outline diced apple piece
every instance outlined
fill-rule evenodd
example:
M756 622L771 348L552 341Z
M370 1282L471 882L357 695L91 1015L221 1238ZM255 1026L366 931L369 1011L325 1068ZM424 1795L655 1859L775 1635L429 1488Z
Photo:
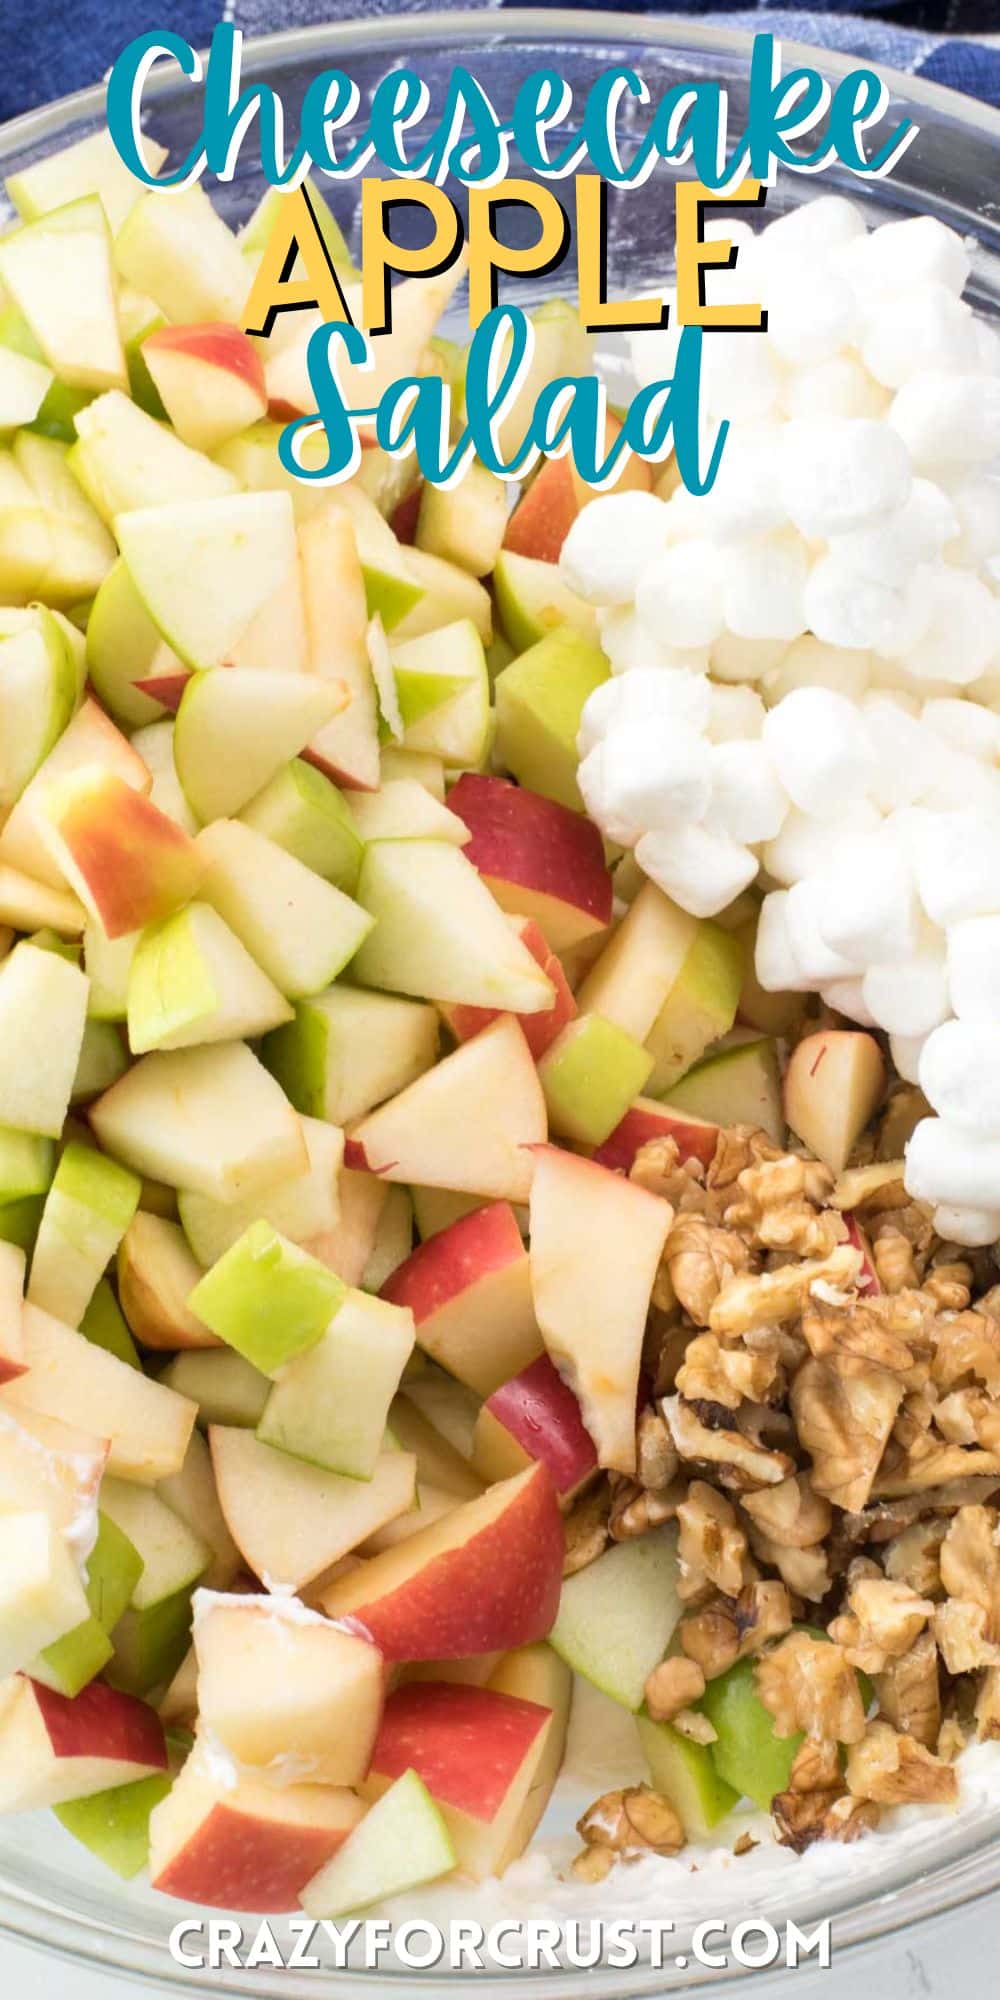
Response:
M430 553L448 559L478 577L486 577L491 572L504 539L507 522L507 495L504 480L474 460L454 486L444 489L426 483L421 490L416 528L416 546Z
M219 1341L188 1307L187 1298L203 1275L179 1226L168 1219L140 1210L131 1221L118 1248L117 1273L120 1304L133 1334L146 1348L169 1351L217 1347Z
M628 1710L636 1713L642 1705L646 1680L664 1656L683 1609L677 1591L677 1530L670 1524L640 1538L613 1546L586 1568L565 1580L550 1643L569 1666Z
M557 564L522 555L505 548L498 554L492 580L498 613L505 633L515 651L521 653L533 647L557 627L566 626L578 632L594 645L599 644L595 610L564 583Z
M555 994L554 1006L546 1012L530 1014L520 1013L516 1016L532 1054L537 1063L576 1013L576 1005L561 962L549 945L534 919L514 917L510 920L522 942L534 957L552 986ZM462 1043L469 1040L496 1019L502 1010L443 1003L440 1012L455 1040Z
M590 694L609 677L609 663L597 644L570 628L554 630L500 672L495 685L497 761L523 785L580 813L583 804L576 778L578 759L576 744L583 708Z
M81 903L66 890L52 887L47 882L38 882L14 869L0 863L0 917L9 929L36 932L43 930L71 937L78 935L86 920L86 913Z
M678 908L651 883L645 884L576 995L581 1011L601 1014L648 1047L656 1060L650 1086L653 1091L664 1091L702 1054L706 1046L733 1026L742 976L742 953L738 940L713 923L699 922Z
M518 1477L495 1486L480 1498L458 1505L440 1520L333 1583L322 1593L321 1606L331 1617L357 1617L388 1660L445 1659L525 1644L548 1635L556 1613L564 1551L562 1521L548 1471L537 1465Z
M532 1302L529 1260L510 1203L500 1201L473 1211L421 1244L383 1287L383 1296L413 1311L419 1345L439 1363L480 1395L488 1395L538 1356L542 1345Z
M651 1098L638 1097L615 1129L593 1155L595 1163L628 1175L640 1148L660 1138L672 1138L677 1146L679 1163L694 1159L707 1168L711 1163L717 1147L720 1127L715 1123L689 1113L685 1115Z
M315 676L268 673L253 669L231 667L223 671L194 675L186 686L177 713L174 735L174 755L178 777L191 808L203 822L227 817L239 811L288 760L302 749L316 729L342 706L342 693L335 684L322 682Z
M741 988L743 952L738 938L711 921L701 921L685 960L645 1044L655 1059L648 1087L653 1094L666 1094L708 1047L733 1026Z
M414 1343L413 1313L402 1304L394 1304L349 1289L321 1340L285 1367L273 1386L256 1432L262 1441L331 1471L363 1480L371 1478L378 1462L390 1406Z
M110 523L120 514L151 506L224 497L233 494L238 483L230 471L182 443L167 426L157 422L119 391L113 390L80 409L74 420L78 441L71 451L72 470L103 521Z
M30 1302L72 1327L78 1327L94 1290L136 1212L141 1191L138 1178L91 1147L72 1142L65 1147L47 1195L33 1255L27 1296Z
M115 1024L87 1019L71 1096L71 1106L83 1105L107 1089L124 1073L128 1066L128 1056L122 1035Z
M617 1126L627 1106L646 1082L653 1067L653 1055L618 1026L596 1013L587 1013L570 1022L542 1056L538 1074L545 1094L551 1131L582 1146L599 1146Z
M471 1463L474 1429L481 1401L470 1389L427 1361L424 1367L408 1372L403 1392L419 1413L467 1463ZM444 1490L455 1491L454 1482L434 1472L425 1474L427 1482Z
M170 321L181 324L219 319L239 326L249 287L246 264L236 239L199 184L186 187L149 190L135 202L115 240L115 255L120 271L132 286L153 298Z
M385 1204L380 1215L371 1253L362 1273L362 1290L376 1295L395 1271L412 1253L414 1232L413 1205L409 1190L399 1186L387 1188ZM417 1353L411 1364L417 1367L423 1366L423 1357Z
M506 1654L489 1677L489 1689L540 1705L550 1711L550 1722L529 1790L496 1862L496 1872L501 1875L510 1863L525 1851L547 1807L562 1766L573 1691L572 1674L549 1644L537 1643Z
M0 624L0 805L7 809L14 804L69 722L77 702L77 670L55 615L40 605L30 610L17 610L6 615L15 621L8 630ZM0 404L3 397L3 379L0 371Z
M113 233L120 227L143 189L124 163L106 129L99 129L85 138L49 154L5 179L6 192L22 217L31 222L87 193L99 196ZM166 149L144 134L142 147L151 173L157 173L167 156Z
M526 1042L517 1022L505 1015L362 1121L349 1140L346 1156L350 1165L361 1165L390 1179L460 1190L503 1201L522 1202L528 1198L534 1169L531 1149L547 1134L544 1100Z
M269 1379L233 1350L221 1347L211 1352L189 1350L178 1354L159 1377L160 1381L196 1403L198 1407L198 1422L204 1429L213 1424L254 1429L264 1409L270 1389Z
M469 834L465 825L430 793L425 786L413 779L398 779L382 784L377 793L349 793L352 816L362 839L366 842L388 839L428 839L447 840L460 847L467 845Z
M306 1116L300 1123L307 1153L307 1168L245 1199L223 1202L200 1193L181 1191L178 1201L179 1216L187 1239L199 1263L206 1268L217 1261L236 1242L252 1222L263 1219L295 1243L308 1244L311 1239L336 1227L339 1213L339 1185L344 1147L343 1133L336 1127Z
M90 1614L77 1567L63 1539L43 1511L24 1511L5 1514L0 1564L0 1671L4 1677L26 1668L38 1652L66 1635Z
M381 1526L412 1507L415 1490L415 1461L409 1454L392 1449L382 1452L370 1481L355 1480L330 1473L261 1443L246 1430L212 1425L209 1437L220 1502L228 1527L248 1566L271 1590L296 1590L331 1567Z
M307 1159L300 1123L283 1093L245 1044L239 1042L202 1048L154 1053L144 1057L89 1109L89 1119L101 1145L139 1173L172 1186L194 1189L220 1199L238 1199L283 1177L304 1171Z
M57 954L22 941L0 964L0 1046L3 1050L3 1072L0 1081L0 1121L23 1132L59 1137L67 1112L82 1045L87 1005L87 980L78 967Z
M302 1889L300 1899L308 1915L331 1919L446 1875L456 1866L456 1853L443 1816L417 1772L411 1768L392 1784L370 1808L337 1855Z
M202 1590L195 1602L194 1640L198 1663L198 1697L201 1723L242 1766L278 1773L285 1767L299 1781L334 1786L356 1786L367 1774L382 1712L384 1669L381 1653L364 1638L338 1626L294 1601L272 1596L223 1596Z
M347 688L347 706L315 733L310 753L328 776L357 789L374 790L379 782L379 751L376 695L367 646L368 609L354 523L350 514L331 506L299 529L298 541L306 625L308 665L312 674Z
M209 1449L203 1434L197 1429L192 1431L183 1465L177 1472L160 1481L157 1490L161 1498L211 1552L211 1559L200 1575L199 1581L206 1589L223 1590L228 1589L241 1566L240 1555L226 1525L219 1502Z
M108 1457L108 1439L30 1410L14 1408L6 1401L8 1382L0 1399L0 1504L5 1512L41 1509L67 1538L76 1534L82 1547L90 1537L96 1516L97 1493Z
M187 1648L191 1616L191 1596L194 1585L207 1570L212 1553L207 1541L172 1509L158 1491L106 1477L102 1486L101 1507L124 1533L142 1558L142 1572L134 1587L128 1608L113 1629L114 1658L108 1669L108 1679L128 1692L140 1695L172 1678Z
M599 832L589 820L546 797L496 777L466 771L449 793L448 809L463 820L471 833L465 852L505 910L534 918L554 951L565 951L606 930L612 919L612 885Z
M594 1443L584 1426L576 1398L545 1353L492 1392L479 1413L474 1436L473 1463L486 1484L513 1476L538 1460L547 1466L561 1501L566 1505L597 1472L597 1456Z
M55 783L95 765L116 775L138 792L149 793L151 774L138 754L92 699L85 700L38 770L10 814L0 833L0 863L65 891L65 878L40 833L39 824L48 792Z
M98 1283L81 1320L79 1330L87 1340L136 1370L141 1370L141 1365L135 1345L116 1298L107 1279L103 1277Z
M324 773L299 757L287 763L239 813L240 820L350 897L355 892L364 845L349 803Z
M675 1119L689 1113L722 1125L746 1124L762 1129L780 1146L785 1139L785 1120L782 1109L780 1075L776 1047L771 1039L761 1039L738 1043L695 1064L670 1090L669 1101L662 1108Z
M28 1669L30 1677L64 1695L74 1696L108 1665L114 1650L109 1635L126 1608L143 1569L143 1561L135 1547L106 1513L98 1514L97 1538L86 1560L85 1591L86 1615L59 1639L45 1647Z
M141 1374L36 1307L25 1305L23 1320L27 1372L0 1389L0 1398L15 1415L23 1410L77 1424L110 1441L108 1467L113 1474L148 1485L177 1470L183 1461L197 1409L186 1398Z
M22 1315L25 1273L25 1252L23 1248L8 1241L0 1240L0 1385L22 1374L27 1366L22 1325Z
M228 924L281 992L294 999L317 993L332 982L357 951L373 927L373 918L343 893L266 838L238 820L217 820L199 835L198 848L205 870L200 893Z
M166 916L196 892L201 866L189 837L151 801L111 770L83 769L50 784L40 799L35 828L67 883L112 940Z
M424 1488L429 1486L463 1500L476 1497L482 1492L484 1484L467 1460L422 1411L418 1409L405 1389L391 1405L388 1425L401 1447L416 1456L418 1481Z
M711 1680L699 1705L717 1733L709 1748L718 1777L737 1796L749 1796L762 1811L770 1811L772 1797L788 1788L793 1761L803 1739L798 1732L779 1738L774 1716L761 1700L757 1690L755 1659L749 1658L737 1662L724 1673Z
M600 1465L630 1475L634 1474L636 1405L643 1340L653 1284L673 1213L668 1203L601 1167L552 1147L537 1148L530 1206L531 1274L536 1315L548 1352L577 1395L584 1424L596 1444Z
M434 1006L381 993L334 986L298 1003L294 1021L266 1038L262 1057L298 1111L342 1125L361 1116L375 1105L400 1091L434 1065L440 1032Z
M352 1170L344 1167L339 1178L339 1216L334 1228L310 1239L309 1247L313 1254L350 1284L360 1284L375 1248L379 1225L386 1208L390 1191L388 1184L372 1174Z
M289 497L279 494L240 494L215 499L179 501L123 513L115 518L116 535L136 591L169 645L192 669L209 668L223 662L256 611L278 587L295 556L294 523Z
M392 669L403 728L403 747L440 755L447 766L477 766L483 759L488 748L490 724L489 682L482 640L471 620L462 617L405 640L394 636L391 648Z
M54 1172L55 1150L52 1140L0 1126L0 1204L7 1204L29 1196L46 1194Z
M0 1710L0 1813L53 1805L115 1787L165 1770L167 1762L162 1726L150 1707L96 1680L71 1699L28 1679L18 1679Z
M149 1854L149 1823L153 1809L165 1798L171 1789L172 1779L169 1773L162 1773L105 1791L88 1798L68 1800L54 1808L55 1816L69 1833L123 1880L131 1880L147 1865Z
M654 1789L669 1799L681 1819L685 1833L690 1840L707 1840L716 1826L739 1801L740 1794L718 1774L712 1756L712 1746L691 1740L668 1723L654 1722L647 1714L641 1713L636 1718L641 1747L646 1758Z
M498 1007L524 1013L550 1011L554 994L534 958L506 922L489 893L461 851L445 841L382 841L366 849L358 889L358 900L378 922L354 961L353 974L364 984L430 999Z
M884 1094L886 1079L885 1064L877 1042L870 1034L860 1031L822 1031L799 1040L788 1062L784 1083L784 1109L787 1122L807 1147L836 1175L843 1171L853 1145L868 1124Z
M272 1378L321 1340L345 1301L346 1287L319 1261L281 1235L268 1222L258 1221L251 1225L200 1280L188 1299L190 1309L230 1346Z
M185 443L208 453L267 414L267 395L262 361L251 340L233 324L211 322L193 325L162 326L143 341L142 354L172 424Z
M128 994L128 1031L131 1050L138 1055L154 1048L173 1049L256 1036L291 1018L292 1008L209 901L198 901L144 930L130 967Z
M127 386L127 372L117 318L111 237L103 207L96 195L85 195L0 239L0 279L28 323L54 373L70 386L98 390Z

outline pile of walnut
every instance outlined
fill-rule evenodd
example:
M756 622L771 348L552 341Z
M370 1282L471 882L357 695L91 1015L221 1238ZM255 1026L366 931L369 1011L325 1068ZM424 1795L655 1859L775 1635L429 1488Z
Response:
M800 1852L817 1839L852 1840L877 1824L882 1806L956 1801L954 1758L970 1736L1000 1736L1000 1516L1000 1325L1000 1291L991 1252L959 1252L935 1236L928 1211L904 1193L901 1161L880 1159L889 1143L901 1151L899 1098L839 1180L814 1159L780 1151L764 1133L744 1127L723 1131L710 1167L680 1160L673 1140L651 1142L638 1154L631 1177L670 1201L674 1212L650 1311L645 1361L652 1394L639 1419L636 1480L610 1473L578 1502L568 1521L567 1574L586 1566L608 1545L677 1521L683 1615L676 1652L647 1681L648 1713L703 1743L715 1733L695 1705L707 1682L747 1655L757 1656L757 1687L781 1737L804 1732L787 1790L771 1801L776 1838ZM668 1801L643 1787L605 1795L578 1824L586 1845L573 1872L594 1882L622 1856L678 1852L685 1834ZM866 1717L855 1668L872 1679L877 1712ZM827 1644L792 1626L823 1627Z

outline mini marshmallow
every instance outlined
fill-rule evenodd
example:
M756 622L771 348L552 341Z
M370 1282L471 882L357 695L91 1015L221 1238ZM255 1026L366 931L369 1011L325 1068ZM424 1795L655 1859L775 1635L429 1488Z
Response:
M943 939L931 937L911 957L870 966L864 974L863 987L865 1003L880 1026L893 1035L912 1037L928 1034L946 1020L951 1010Z
M919 1064L926 1036L907 1037L894 1035L889 1037L891 1054L895 1069L903 1080L914 1084L918 1084Z
M865 967L891 960L912 958L918 947L920 919L911 866L902 844L883 828L874 834L839 838L832 857L818 879L823 884L819 923L822 937L832 950Z
M709 750L702 737L676 718L648 715L642 719L620 722L611 729L603 742L600 775L602 806L598 817L609 836L630 845L645 829L672 829L679 822L701 819L708 805L711 786Z
M820 996L828 1007L860 1026L871 1029L879 1025L869 1011L864 999L863 981L860 977L826 983L820 990Z
M974 701L954 698L929 700L923 707L921 721L950 747L989 763L994 763L1000 753L1000 717Z
M725 629L711 648L710 671L714 680L729 683L758 682L779 667L788 653L788 643L780 639L753 639L743 638Z
M909 451L914 470L930 474L984 465L1000 453L1000 378L934 369L914 373L895 397L888 414L888 424L899 434Z
M588 698L583 710L577 741L578 754L583 757L614 728L635 722L641 725L663 719L676 720L699 734L704 731L710 715L712 691L706 679L683 672L654 668L636 668L619 677L601 683Z
M699 918L715 916L747 888L757 873L757 860L748 848L702 826L687 823L668 832L646 832L636 845L636 858L641 868L663 891L689 913Z
M945 1241L972 1248L993 1245L1000 1236L1000 1210L940 1205L935 1210L933 1219L936 1232Z
M672 378L676 364L678 344L682 330L677 320L676 287L664 287L658 296L668 309L668 322L665 326L629 333L628 344L631 372L638 387L642 388Z
M959 297L963 291L971 270L971 260L964 241L957 233L930 216L916 216L905 220L881 225L863 240L852 239L853 267L872 289L893 292L900 287L922 282L940 284Z
M739 740L756 741L761 735L766 712L760 696L747 685L711 685L711 704L706 732L710 743L721 744Z
M789 801L786 793L776 777L770 757L760 741L733 740L714 745L710 751L711 793L706 822L711 829L726 835L738 843L751 845L771 839L778 834L788 811Z
M905 1183L907 1191L916 1199L952 1207L979 1207L983 1201L1000 1196L1000 1140L981 1140L972 1138L967 1130L942 1118L926 1118L917 1124L905 1150Z
M891 392L872 378L855 355L840 353L812 365L795 369L787 378L782 390L782 408L790 418L813 418L817 417L881 419L891 403Z
M1000 1146L1000 1023L971 1023L952 1019L944 1021L927 1039L920 1061L920 1086L932 1107L941 1117L977 1137L993 1138ZM946 1200L950 1197L943 1192L937 1198ZM978 1192L981 1200L984 1191L981 1186Z
M861 357L868 372L883 386L899 390L919 373L952 371L957 375L974 371L980 359L975 324L970 308L939 284L925 283L873 301L860 346Z
M916 566L934 560L957 534L959 524L956 509L947 493L927 479L915 479L903 504L887 513L881 520L831 539L831 554L842 558L856 571L895 583L906 581Z
M793 949L788 923L788 893L784 890L771 892L763 898L759 914L755 943L755 974L760 986L768 992L809 991L809 982L802 977Z
M959 1021L975 1023L994 1023L1000 1015L1000 914L968 919L952 926L948 932L947 955L949 986L952 1009Z
M963 567L977 569L1000 549L1000 479L989 473L972 477L957 487L951 497L957 519L956 532L946 549L947 559Z
M571 526L560 555L559 566L563 581L587 602L599 605L628 604L634 597L637 580L643 568L666 543L666 505L649 492L629 491L601 496L582 509Z
M636 609L639 619L653 632L661 632L671 645L683 648L709 647L723 629L722 593L724 558L716 544L706 538L694 538L665 549L642 569L636 585Z
M819 819L839 818L845 803L865 795L874 774L874 761L868 737L857 708L842 696L822 688L797 688L768 713L762 737L772 757L777 776L795 806Z
M805 588L804 605L807 627L827 644L852 650L868 650L893 655L905 653L919 638L930 617L930 605L919 587L920 570L902 586L862 572L841 553L828 553L818 559L811 568Z
M813 987L819 987L830 982L855 977L862 969L860 963L832 950L826 943L820 928L823 895L820 878L812 876L796 884L787 892L786 921L791 953L799 968L800 977Z
M707 415L726 417L735 422L756 422L768 417L774 410L782 389L784 370L764 331L725 332L716 329L703 344L701 368L702 408Z
M767 421L735 426L729 431L716 479L709 493L701 498L688 494L689 506L676 509L680 530L686 533L710 534L720 540L743 540L752 534L768 533L787 524L787 517L779 492L778 467L783 426Z
M858 702L867 691L871 669L871 654L867 651L832 646L810 634L806 634L792 643L779 664L763 676L763 695L771 708L797 687L810 686L826 688L843 695L852 702Z
M911 476L909 457L902 440L886 423L861 418L801 418L789 422L784 429L779 469L780 497L794 526L807 538L828 538L878 522L886 513L902 507L910 492Z
M608 657L613 674L619 675L634 668L652 667L681 670L695 675L707 672L709 660L708 649L678 649L667 644L641 620L632 606L618 606L598 612L598 623L602 648Z
M800 266L803 256L837 252L867 238L866 224L860 210L846 198L835 195L821 195L788 211L768 223L757 239L757 249L765 270L775 270L785 263L792 272Z
M858 328L858 312L852 288L843 276L822 261L807 261L791 269L780 271L764 284L762 301L768 314L767 332L771 345L782 360L796 369L836 358L841 349L854 346Z
M1000 913L1000 822L982 811L973 809L915 815L912 824L912 850L918 894L930 920L945 930L966 918Z
M940 752L940 744L919 720L907 714L888 693L872 692L861 703L861 712L873 755L873 776L870 792L877 805L886 813L918 803L923 798L932 782L935 764Z
M930 616L918 642L905 653L907 671L921 678L944 680L956 686L967 685L985 672L1000 644L1000 604L988 586L971 573L942 564L929 575Z
M829 824L792 807L780 832L763 850L763 864L770 877L785 886L790 886L821 871L830 858L831 844ZM838 816L837 829L841 836L848 832L866 833L875 831L881 823L878 811L867 799L858 799L846 805L843 813Z
M749 539L727 551L723 583L725 623L733 633L748 639L795 639L806 630L808 622L805 607L808 561L802 541L790 532Z

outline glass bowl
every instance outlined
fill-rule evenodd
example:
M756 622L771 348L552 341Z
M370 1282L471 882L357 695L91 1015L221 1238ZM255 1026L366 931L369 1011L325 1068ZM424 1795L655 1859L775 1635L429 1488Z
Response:
M540 64L554 64L568 77L578 101L602 68L623 60L639 66L654 96L677 83L708 76L725 82L736 121L745 102L750 38L682 19L544 10L385 17L270 35L244 44L243 80L264 79L279 91L293 132L304 89L317 70L338 65L353 74L364 93L405 54L439 101L451 67L461 62L480 74L497 106L507 106L521 77ZM121 1885L47 1814L0 1821L0 1931L70 1960L196 1993L251 1993L263 2000L302 2000L331 1975L303 1970L185 1970L169 1957L168 1938L178 1920L201 1914L153 1893L144 1883ZM845 1951L977 1900L1000 1886L1000 1801L953 1820L935 1817L915 1850L866 1842L861 1868L781 1872L772 1885L753 1890L740 1862L719 1881L713 1915L767 1915L778 1924L832 1918L838 1963ZM1000 317L1000 116L980 103L883 69L891 95L887 118L911 117L921 130L891 178L867 190L841 170L824 173L822 189L840 188L862 204L870 222L916 212L932 214L974 240L976 252L970 295L982 313ZM663 281L671 263L673 226L668 174L662 170L639 191L611 193L609 282L633 294ZM105 92L98 86L34 112L0 129L0 175L6 176L102 124ZM718 1989L734 1976L671 1967L591 1971L587 1989L601 2000L617 1996ZM172 71L153 79L147 125L175 156L186 153L198 134L197 93ZM580 1972L491 1973L447 1974L448 1991L550 2000L579 1990ZM340 1977L370 1998L434 1990L443 1974L388 1970ZM230 185L210 190L229 220L243 221L263 191L260 175L247 165ZM784 44L786 65L808 59L836 85L856 59ZM820 191L815 179L786 175L768 198L768 217ZM360 184L324 183L347 234L354 232ZM574 286L572 258L559 273L509 295L525 301ZM590 1914L615 1914L597 1889ZM685 1948L680 1924L675 1949Z

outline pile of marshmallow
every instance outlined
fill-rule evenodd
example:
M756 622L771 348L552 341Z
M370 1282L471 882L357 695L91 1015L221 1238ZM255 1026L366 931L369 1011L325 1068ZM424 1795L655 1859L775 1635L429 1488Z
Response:
M791 212L755 238L739 224L717 226L741 245L736 270L710 279L710 295L760 299L769 310L768 332L705 337L704 422L732 421L718 478L709 495L625 493L592 501L573 525L560 562L566 582L594 606L613 675L587 702L579 738L581 790L590 815L682 907L703 918L721 913L761 873L765 887L756 946L757 979L770 991L815 991L850 1020L888 1032L898 1073L920 1084L937 1115L918 1126L906 1155L909 1192L935 1205L940 1233L970 1246L1000 1238L1000 476L1000 341L961 298L970 267L963 241L928 217L868 230L850 203L827 196ZM639 384L669 376L676 332L635 335L632 361Z

